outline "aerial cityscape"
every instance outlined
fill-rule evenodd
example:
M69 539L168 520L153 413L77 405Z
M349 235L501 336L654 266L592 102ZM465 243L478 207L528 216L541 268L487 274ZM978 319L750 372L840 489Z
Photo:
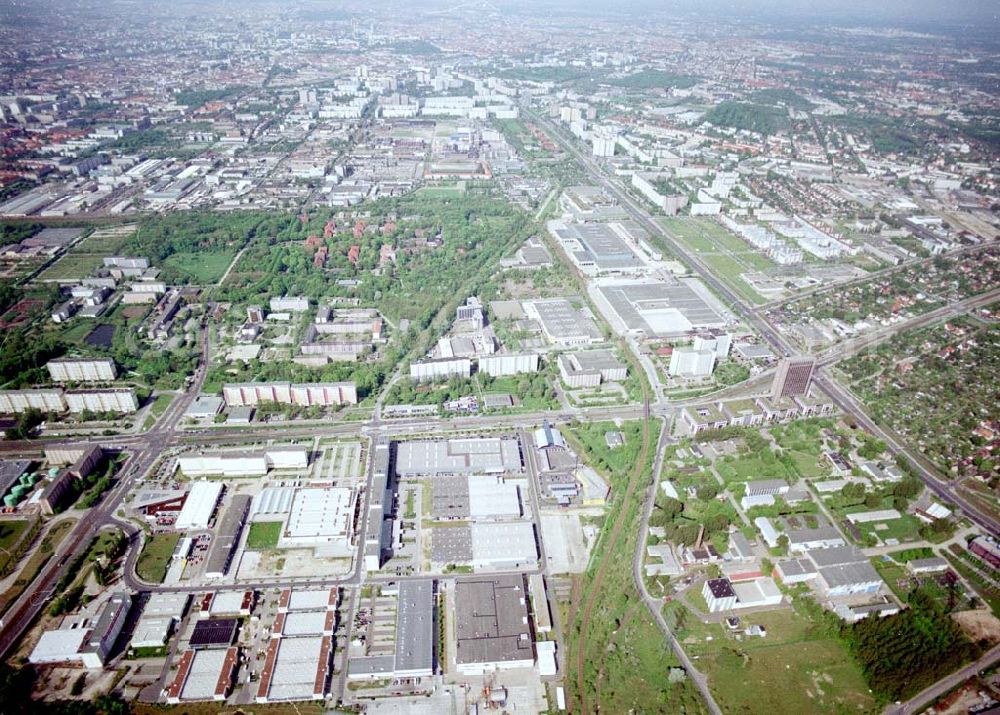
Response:
M627 0L623 3L505 0L267 0L186 2L0 1L0 712L81 715L602 713L606 714L1000 713L1000 18L994 3Z

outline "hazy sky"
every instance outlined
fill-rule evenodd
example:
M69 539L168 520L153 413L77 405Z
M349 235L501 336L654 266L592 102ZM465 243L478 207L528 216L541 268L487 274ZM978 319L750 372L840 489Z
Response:
M584 0L584 4L594 7L612 7L651 11L707 12L713 14L730 14L734 16L766 16L771 20L783 17L800 20L851 19L876 21L882 23L943 20L960 22L972 20L994 22L1000 32L1000 0L689 0L616 0L612 4L607 0ZM531 4L536 6L549 4L571 6L580 4L561 0L538 0Z

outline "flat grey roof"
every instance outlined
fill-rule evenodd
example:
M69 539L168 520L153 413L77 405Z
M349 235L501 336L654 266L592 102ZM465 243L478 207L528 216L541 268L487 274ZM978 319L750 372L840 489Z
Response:
M819 569L820 574L830 588L858 584L863 584L881 581L881 578L870 562L864 562L843 564Z
M615 232L609 224L599 223L569 224L558 231L562 237L577 240L584 251L577 257L583 261L592 262L601 270L613 270L639 267L643 265L641 260L619 234Z
M549 299L531 302L547 333L557 339L567 339L581 337L593 339L599 338L601 334L599 329L592 319L573 307L567 299Z
M432 532L432 562L441 564L454 563L458 564L470 562L473 557L472 535L470 526L460 526L458 527L433 527Z
M527 607L527 595L523 576L519 574L472 581L457 581L455 588L455 609L457 640L456 645L456 663L496 663L534 659Z
M216 533L205 564L205 573L225 573L228 569L234 549L239 538L252 498L248 495L234 495L228 508L216 528Z
M695 329L722 327L726 324L726 318L693 287L700 284L693 279L668 283L660 281L601 285L598 289L624 324L630 330L641 331L650 336L669 336ZM690 327L674 325L674 320L665 321L671 311L676 311Z
M468 481L466 477L449 476L436 478L431 484L432 502L431 516L435 519L460 519L467 518L470 514L470 498Z
M409 580L400 582L397 606L395 670L400 673L415 671L433 671L434 635L434 606L433 602L434 584L432 580Z
M855 546L841 546L823 549L814 549L809 551L807 555L819 568L836 565L851 563L868 562L868 557Z

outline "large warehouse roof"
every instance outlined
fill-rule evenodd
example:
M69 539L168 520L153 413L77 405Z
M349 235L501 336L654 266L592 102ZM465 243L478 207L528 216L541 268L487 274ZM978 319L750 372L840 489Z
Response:
M498 517L517 517L521 515L521 508L518 490L516 483L493 477L468 477L469 512L472 519Z
M401 582L398 596L395 646L396 650L394 670L397 677L429 675L433 672L433 644L434 640L433 595L433 581L428 580Z
M288 520L285 527L284 540L298 543L328 541L335 538L342 538L347 535L353 508L353 490L345 488L327 488L323 489L300 489L296 491Z
M522 466L519 445L515 438L470 438L447 440L401 442L397 444L396 471L400 476L419 475L493 473L520 471Z
M633 332L638 332L650 337L665 337L680 336L692 330L724 327L727 322L724 310L715 298L695 278L668 282L653 280L622 280L602 281L597 289L603 303L613 312L608 317L621 328Z
M207 528L215 509L222 491L222 483L214 481L200 481L192 483L187 499L175 523L175 528L180 530L193 529L203 529Z
M534 660L528 620L527 599L523 575L492 577L479 581L470 580L457 582L455 586L455 610L457 639L456 648L456 663L461 664L497 664Z
M309 637L281 638L277 646L277 651L270 677L270 686L265 696L268 701L309 699L313 697L319 668L326 669L321 662L324 655L324 638L320 636ZM326 652L327 659L330 653Z

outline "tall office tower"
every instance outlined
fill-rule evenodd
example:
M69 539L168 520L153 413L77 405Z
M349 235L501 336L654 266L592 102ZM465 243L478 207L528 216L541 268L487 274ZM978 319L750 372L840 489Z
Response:
M812 376L815 366L815 358L809 357L784 358L779 365L773 382L771 395L773 399L779 399L783 397L806 394L810 385Z

